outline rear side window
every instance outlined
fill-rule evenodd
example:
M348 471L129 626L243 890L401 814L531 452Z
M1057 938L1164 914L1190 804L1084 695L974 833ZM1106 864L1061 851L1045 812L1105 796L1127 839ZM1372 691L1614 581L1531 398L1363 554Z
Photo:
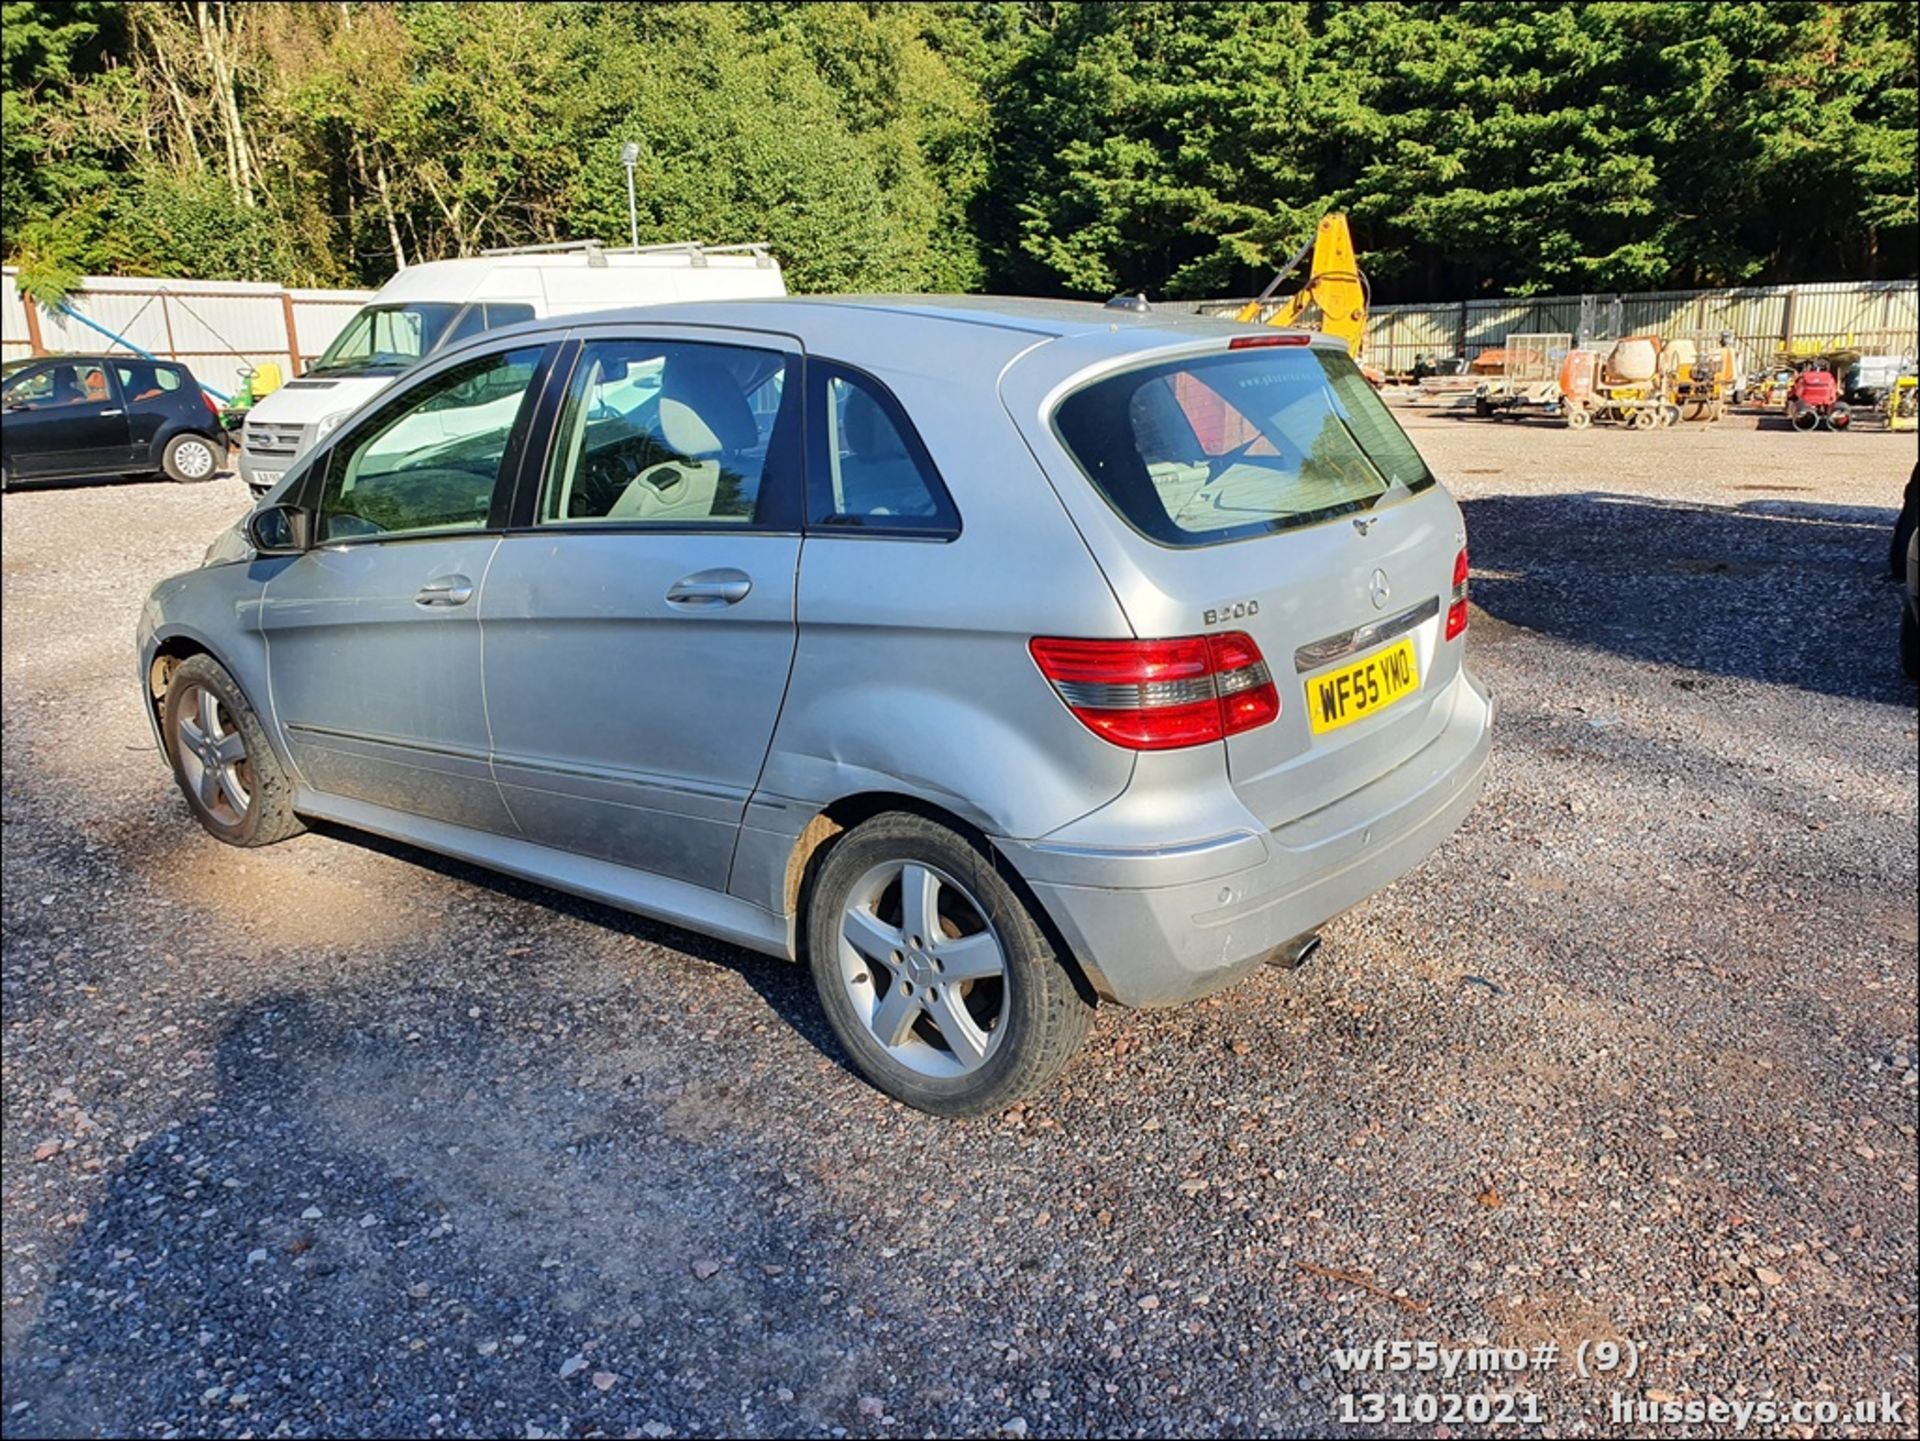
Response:
M810 520L816 526L849 528L860 532L953 535L959 531L958 516L928 453L895 397L876 380L850 368L826 362L810 364L816 406L808 480Z
M1159 544L1192 547L1288 529L1369 507L1394 488L1420 490L1434 479L1407 436L1345 353L1318 347L1285 348L1266 346L1169 362L1107 377L1071 395L1056 408L1055 428L1068 451L1102 495L1135 528Z
M148 363L128 362L116 366L121 385L130 404L157 398L178 390L181 384L180 374L169 367Z

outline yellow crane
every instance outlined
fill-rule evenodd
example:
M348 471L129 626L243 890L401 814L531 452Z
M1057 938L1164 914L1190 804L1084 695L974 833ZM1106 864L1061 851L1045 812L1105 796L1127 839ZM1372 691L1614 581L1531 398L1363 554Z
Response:
M1311 266L1304 284L1283 302L1265 322L1278 327L1316 329L1342 338L1356 362L1362 353L1366 334L1368 306L1367 282L1357 263L1346 215L1335 211L1320 219L1314 237L1287 261L1261 295L1241 309L1235 318L1243 323L1260 323L1263 310L1281 286L1311 253Z

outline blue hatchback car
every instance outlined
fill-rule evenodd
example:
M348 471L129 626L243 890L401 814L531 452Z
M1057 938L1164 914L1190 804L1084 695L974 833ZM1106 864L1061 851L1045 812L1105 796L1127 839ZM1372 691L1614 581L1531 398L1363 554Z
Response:
M227 448L216 404L184 366L135 355L62 355L18 359L0 369L0 485L11 487L15 482L98 477L159 472L186 484L213 478L225 463Z

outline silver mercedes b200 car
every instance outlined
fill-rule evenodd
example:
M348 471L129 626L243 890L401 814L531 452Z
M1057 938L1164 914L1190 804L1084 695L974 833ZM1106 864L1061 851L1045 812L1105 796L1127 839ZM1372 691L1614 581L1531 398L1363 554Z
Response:
M923 297L697 303L519 326L433 358L346 422L193 570L155 588L139 625L139 672L161 746L205 829L236 846L276 842L315 817L391 837L807 963L847 1056L880 1089L927 1111L966 1115L1003 1106L1050 1079L1081 1044L1099 999L1145 1007L1197 998L1268 960L1298 959L1319 926L1413 867L1456 827L1479 793L1493 708L1463 661L1468 564L1460 512L1339 344L1304 334L1083 304Z

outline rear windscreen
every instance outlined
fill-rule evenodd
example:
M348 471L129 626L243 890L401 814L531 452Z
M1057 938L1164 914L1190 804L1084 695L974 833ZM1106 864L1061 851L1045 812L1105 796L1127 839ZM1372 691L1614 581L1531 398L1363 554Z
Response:
M1156 542L1174 546L1203 545L1291 528L1371 506L1390 490L1421 490L1434 479L1409 439L1346 353L1326 348L1266 346L1182 359L1109 376L1070 395L1056 407L1054 426L1067 449L1098 490L1132 526Z

